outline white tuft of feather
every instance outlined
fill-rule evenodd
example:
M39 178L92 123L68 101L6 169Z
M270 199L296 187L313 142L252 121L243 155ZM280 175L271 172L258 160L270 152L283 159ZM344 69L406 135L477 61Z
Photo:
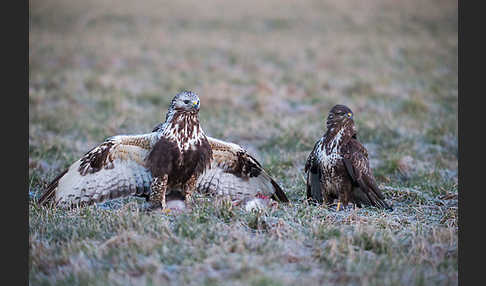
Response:
M245 206L245 210L249 212L254 211L263 210L267 207L269 199L254 198L246 202Z

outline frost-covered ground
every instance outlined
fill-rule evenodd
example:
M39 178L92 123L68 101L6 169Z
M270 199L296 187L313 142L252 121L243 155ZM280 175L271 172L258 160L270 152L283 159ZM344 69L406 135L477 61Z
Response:
M263 1L142 1L30 1L29 66L29 192L33 198L65 167L110 135L148 132L164 118L169 101L181 88L196 91L201 97L201 123L207 134L242 145L254 154L283 187L292 203L261 212L247 213L222 199L212 200L199 195L188 213L177 214L148 214L140 211L142 200L131 198L73 211L41 209L32 200L29 209L29 280L32 285L73 284L106 285L149 285L153 284L232 285L458 285L457 173L458 167L458 127L457 123L458 75L457 1ZM377 180L394 207L392 213L369 208L338 212L306 203L303 165L315 142L324 133L324 120L330 108L337 103L348 105L354 111L360 139L368 149Z

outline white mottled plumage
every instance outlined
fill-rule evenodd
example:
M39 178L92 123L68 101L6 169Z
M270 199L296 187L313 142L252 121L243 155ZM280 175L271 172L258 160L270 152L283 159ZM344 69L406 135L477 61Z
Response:
M318 149L317 156L318 154L317 160L323 167L328 169L331 177L334 177L335 169L331 166L334 166L338 160L342 159L340 152L340 144L344 130L339 130L333 139L327 144L324 143L324 137L319 140L318 146L317 151ZM330 188L335 184L330 182L326 182ZM335 183L339 183L337 180ZM324 144L324 148L323 145Z
M174 132L174 130L179 129L179 124L175 124L172 129L167 127L170 127L166 125L162 127L162 132L163 136L169 139L176 141L180 150L188 150L191 146L195 146L196 144L200 144L202 139L205 135L203 131L198 124L197 126L191 124L185 123L182 130L179 132L182 134L194 134L194 136L190 137L185 141L176 140L178 136ZM188 130L191 128L193 130Z
M90 167L89 163L83 170L87 173L83 175L79 172L82 158L73 163L59 180L54 192L55 197L54 200L55 204L67 207L74 204L88 204L124 196L148 193L150 190L150 185L152 178L151 173L144 167L144 159L160 134L156 133L151 133L142 135L121 135L108 138L104 143L111 142L115 144L110 148L107 158L107 164L96 172L89 172ZM85 156L97 151L104 144L101 144L89 152Z

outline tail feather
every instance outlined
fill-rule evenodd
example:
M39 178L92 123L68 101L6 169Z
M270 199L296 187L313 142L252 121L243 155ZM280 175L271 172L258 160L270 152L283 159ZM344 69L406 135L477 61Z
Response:
M361 190L360 191L365 193L371 204L373 206L380 208L391 210L393 210L393 208L388 205L384 199L384 197L381 193L377 188L370 187L361 180L358 180L359 185Z
M311 171L308 172L307 183L307 195L309 200L313 202L318 202L316 203L322 204L323 202L323 197L321 189L320 181L319 176L320 176L320 172L314 173Z
M365 177L365 180L367 184L369 187L369 193L374 195L373 196L375 197L375 202L380 206L378 207L390 210L393 210L393 208L389 205L386 203L385 198L381 191L379 189L377 185L373 182L367 179L369 178Z

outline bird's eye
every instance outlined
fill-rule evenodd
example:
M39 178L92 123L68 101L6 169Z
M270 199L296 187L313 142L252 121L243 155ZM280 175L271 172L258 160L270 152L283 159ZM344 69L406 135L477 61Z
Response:
M184 100L184 104L187 104L191 101L188 100Z

